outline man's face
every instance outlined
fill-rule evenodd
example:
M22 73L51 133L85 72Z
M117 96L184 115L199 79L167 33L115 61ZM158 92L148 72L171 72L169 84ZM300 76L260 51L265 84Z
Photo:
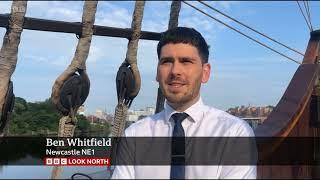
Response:
M175 108L178 107L187 106L186 109L193 104L198 100L201 83L205 83L209 80L210 72L210 63L202 64L202 62L197 48L189 44L179 43L176 44L170 43L165 45L161 48L160 57L158 64L157 71L157 76L156 78L159 83L161 89L169 104Z

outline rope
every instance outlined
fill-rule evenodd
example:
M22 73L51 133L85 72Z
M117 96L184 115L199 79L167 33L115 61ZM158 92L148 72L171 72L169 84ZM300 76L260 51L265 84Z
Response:
M251 30L268 39L284 47L301 55L304 56L304 54L295 49L288 46L282 43L275 39L270 37L263 33L258 31L251 27L243 23L228 15L211 6L206 3L203 2L199 0L197 0L197 1L211 9L226 17L243 26Z
M131 37L128 43L128 47L125 60L120 67L126 64L130 65L129 71L131 71L133 76L134 86L130 91L127 89L122 89L119 91L129 91L130 93L125 95L127 96L125 97L122 95L118 96L118 103L115 109L115 114L113 122L112 133L112 137L121 137L124 133L126 122L128 109L130 106L133 100L139 92L141 84L141 79L137 64L137 56L138 44L141 32L141 27L145 2L146 1L136 1L131 25L132 33ZM117 151L117 146L118 142L114 142L113 146L111 150L112 154L111 155L113 159L117 158L112 153ZM113 172L111 167L107 167L111 175Z
M128 43L128 48L127 50L125 62L129 63L134 77L135 82L135 86L134 90L130 95L131 97L135 97L139 92L141 84L141 79L139 71L137 64L137 55L138 45L139 39L141 35L141 28L143 15L144 9L145 1L136 1L134 10L133 14L133 18L131 26L132 32L131 38Z
M311 33L312 29L311 26L310 26L308 21L300 5L299 1L296 1L299 7L300 11L303 16L308 27Z
M282 53L270 47L247 35L238 30L227 24L212 16L203 11L196 7L190 4L185 1L181 1L183 2L189 6L200 12L209 17L220 23L233 30L244 36L253 41L257 43L274 52L294 62L298 64L300 64L302 63L294 59L289 57Z
M308 1L303 0L305 1L303 1L304 5L304 6L306 10L307 15L310 25L312 32L313 30L313 28L311 18L310 7Z
M13 1L11 7L11 13L9 17L9 23L7 28L6 33L3 39L3 43L0 52L0 110L0 125L4 128L0 128L0 137L5 136L7 127L8 129L8 120L10 120L10 116L1 113L6 113L8 112L3 112L5 108L6 101L9 101L6 97L10 82L11 77L15 70L18 58L17 58L19 43L20 45L21 34L23 30L23 25L27 7L27 1Z
M170 12L170 17L169 22L168 29L170 29L174 28L178 26L179 15L181 8L181 1L174 1L176 0L172 1Z
M75 128L76 128L76 119L74 119L68 116L64 116L59 120L58 137L73 137ZM62 166L54 166L52 170L52 174L51 179L59 179L59 177L62 172Z
M145 2L146 1L137 1L136 0L135 5L131 27L133 34L132 32L131 38L130 38L128 43L128 47L125 60L122 64L126 63L130 65L130 68L132 72L134 81L135 82L133 90L130 94L129 96L134 98L138 93L140 89L141 83L141 78L139 72L139 70L137 64L137 52L139 39L141 32L141 27L142 21ZM132 101L130 101L126 99L122 99L118 101L118 104L115 109L115 113L112 130L112 136L115 137L120 137L123 133L125 126L128 108L131 104Z
M170 15L169 23L168 25L168 29L170 29L174 28L178 26L179 15L181 8L181 1L177 1L173 0L171 4ZM158 113L164 109L164 104L165 98L159 86L158 88L158 92L157 97L156 108L155 113Z
M121 137L123 132L125 128L126 119L127 115L128 108L125 104L121 103L117 105L115 111L115 115L112 130L112 136L115 137Z
M75 55L71 63L68 67L57 79L52 89L52 100L58 109L65 109L60 102L60 95L62 86L67 79L77 71L80 70L87 76L86 71L86 65L85 63L89 53L93 31L93 26L95 19L95 15L98 1L85 1L83 9L82 24L82 33L78 42L76 50ZM77 120L75 116L78 106L74 110L71 106L68 116L63 116L59 121L58 137L74 137L74 132L76 125ZM54 166L52 170L51 179L58 179L62 171L62 166Z
M69 77L70 77L76 72L81 71L82 75L84 76L88 76L86 70L86 64L85 64L88 56L92 38L93 30L93 25L95 20L95 16L97 5L97 1L86 1L84 5L83 11L82 24L82 33L78 42L75 54L70 65L67 68L56 80L52 89L51 99L56 106L58 110L63 111L68 111L70 110L64 108L60 102L60 97L61 89L63 85Z

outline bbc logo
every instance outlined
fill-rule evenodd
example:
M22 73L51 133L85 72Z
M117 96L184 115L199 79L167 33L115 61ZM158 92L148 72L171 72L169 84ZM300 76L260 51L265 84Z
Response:
M67 165L67 158L46 158L45 161L45 165Z
M60 158L53 158L53 164L56 165L60 165Z
M45 164L48 165L52 165L53 163L52 158L46 158Z
M61 158L60 161L61 165L67 165L67 158Z

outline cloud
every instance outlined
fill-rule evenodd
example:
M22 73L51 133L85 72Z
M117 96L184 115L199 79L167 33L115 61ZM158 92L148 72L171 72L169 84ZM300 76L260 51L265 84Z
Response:
M223 9L230 10L232 6L236 5L240 3L239 1L215 1L211 2L212 4L216 3L217 6L221 6ZM210 4L210 0L208 3Z
M114 27L129 28L131 25L131 21L132 17L131 13L127 9L115 4L111 4L110 2L106 2L102 1L103 2L99 2L98 6L98 10L96 14L96 19L95 23L99 25L102 25Z
M11 6L12 2L10 1L0 1L0 13L2 14L6 13L10 13L11 9Z
M62 7L56 7L58 8L53 8L48 10L47 13L48 13L47 16L52 18L53 17L57 18L57 16L60 17L62 17L67 20L71 22L74 21L78 21L80 20L82 16L82 12L79 12L79 11L66 8Z
M226 29L226 26L222 24L191 7L185 4L183 4L183 8L182 15L184 18L184 20L188 26L205 28L203 29L208 32L211 30L215 29L222 30ZM213 17L227 24L230 24L231 20L216 12L201 4L197 2L189 2L189 3L208 14ZM228 5L222 5L222 7L216 9L222 10L221 11L223 12L232 7L230 6L237 3L232 3ZM206 4L210 4L214 7L219 6L218 2L213 2L209 3Z
M34 17L41 18L56 20L61 20L65 21L74 22L72 21L80 22L82 18L82 10L83 2L71 1L67 2L57 1L29 1L28 4L27 15L25 16L30 16Z
M35 64L39 63L40 64L47 65L45 66L50 65L52 67L54 67L60 69L66 67L70 64L71 61L70 58L69 58L65 56L59 56L49 55L45 56L37 55L25 55L24 58L25 59L29 61L29 63Z
M126 28L130 28L131 26L134 7L134 2L128 2L126 7L123 7L123 4L119 3L113 3L102 1L100 5L100 1L98 7L96 18L96 24L114 27ZM144 10L144 15L142 25L142 30L149 31L153 31L158 32L166 30L167 26L166 17L170 16L169 15L169 10L165 16L162 10L168 6L167 3L159 2L146 2Z
M106 56L105 52L102 49L102 48L95 45L91 45L88 58L87 61L87 63L94 63Z
M152 20L146 20L142 22L142 30L147 31L158 32L162 32L167 30L168 28L168 21L167 23L164 19L160 19L156 21Z

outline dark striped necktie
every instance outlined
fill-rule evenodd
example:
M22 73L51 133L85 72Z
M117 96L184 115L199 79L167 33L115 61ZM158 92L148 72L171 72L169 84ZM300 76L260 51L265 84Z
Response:
M171 153L171 164L170 179L185 179L185 133L181 123L182 123L182 121L188 117L188 114L184 113L176 113L172 115L172 119L174 120L174 127L172 136Z

